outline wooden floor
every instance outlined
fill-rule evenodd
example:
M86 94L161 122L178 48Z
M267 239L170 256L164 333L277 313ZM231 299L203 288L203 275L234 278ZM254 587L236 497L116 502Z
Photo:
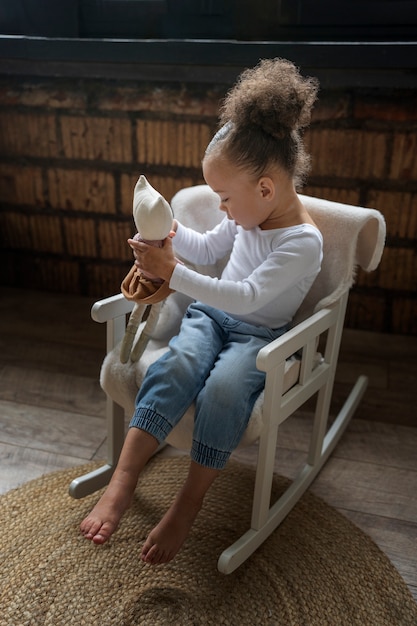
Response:
M75 466L105 456L104 407L106 399L97 382L104 353L105 332L103 326L90 321L89 312L92 301L86 298L26 291L0 287L0 494L44 473ZM337 448L311 489L370 535L392 561L417 600L417 337L396 337L357 331L345 331L335 390L335 409L359 373L368 374L370 382L366 396ZM307 408L282 426L276 460L276 471L291 478L304 455L311 421ZM236 455L243 462L255 463L256 445Z

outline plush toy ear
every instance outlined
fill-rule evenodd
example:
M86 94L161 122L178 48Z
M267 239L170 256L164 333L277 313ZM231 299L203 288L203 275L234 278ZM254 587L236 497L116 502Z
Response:
M141 175L135 186L133 201L133 215L136 227L142 239L152 241L162 240L167 237L172 228L173 214L170 206L163 196L150 185L145 176Z

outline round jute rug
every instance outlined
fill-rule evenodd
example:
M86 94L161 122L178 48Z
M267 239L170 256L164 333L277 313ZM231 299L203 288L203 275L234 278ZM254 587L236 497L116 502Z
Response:
M213 486L185 545L175 560L168 565L153 567L143 564L138 557L142 542L167 509L186 474L188 458L153 459L142 475L133 504L108 544L96 546L79 535L78 526L97 499L97 493L82 500L73 500L67 493L69 481L93 465L54 473L28 483L0 498L0 626L133 626L186 625L363 626L416 626L417 606L402 579L387 558L368 537L340 514L313 495L307 492L282 524L253 556L233 574L224 577L216 569L219 553L247 529L254 478L254 469L232 462ZM288 481L278 476L274 482L274 493L281 492Z

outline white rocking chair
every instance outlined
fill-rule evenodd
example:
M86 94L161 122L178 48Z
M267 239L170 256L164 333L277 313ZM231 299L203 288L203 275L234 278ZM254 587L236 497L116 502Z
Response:
M324 236L324 257L321 271L296 316L292 329L259 351L257 367L266 372L265 389L257 401L241 445L248 445L259 438L259 448L250 529L219 556L218 569L225 574L232 572L248 558L283 520L315 478L335 447L368 386L366 377L360 376L336 418L329 428L329 411L349 290L353 282L357 265L369 272L377 267L382 255L385 239L385 221L378 211L305 196L299 196ZM107 355L102 366L101 384L107 395L107 430L108 462L97 470L73 480L69 490L73 497L80 498L97 490L107 484L115 468L125 437L125 410L132 416L137 392L148 366L166 350L168 341L177 332L189 298L174 292L165 301L157 327L139 363L122 364L119 357L120 345L126 327L126 316L133 306L121 294L96 302L92 309L93 320L107 323ZM271 505L271 490L279 425L292 415L299 407L317 393L313 427L307 460L286 492ZM224 215L218 208L218 197L205 184L179 191L171 202L174 214L182 223L202 232L214 226ZM166 442L182 450L191 446L194 408L190 408L168 438ZM218 276L224 264L220 263L216 266L195 267L200 272Z

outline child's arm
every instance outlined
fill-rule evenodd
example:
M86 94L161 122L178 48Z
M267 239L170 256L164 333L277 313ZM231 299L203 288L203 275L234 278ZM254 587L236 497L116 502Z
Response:
M175 257L171 238L175 237L174 242L175 252L194 263L202 265L209 265L224 257L232 248L236 232L236 224L226 218L212 230L202 234L190 228L185 227L174 219L172 230L168 238L164 240L163 247L158 249L152 248L144 243L129 238L128 242L134 252L137 266L145 273L151 273L169 281L176 265L179 261Z
M173 289L216 308L226 310L231 314L244 315L252 313L274 301L280 300L284 294L298 285L301 292L312 283L320 268L321 262L321 236L310 232L297 237L293 237L268 254L267 258L245 276L225 271L221 279L202 275L184 266L178 266L173 270L169 285Z

